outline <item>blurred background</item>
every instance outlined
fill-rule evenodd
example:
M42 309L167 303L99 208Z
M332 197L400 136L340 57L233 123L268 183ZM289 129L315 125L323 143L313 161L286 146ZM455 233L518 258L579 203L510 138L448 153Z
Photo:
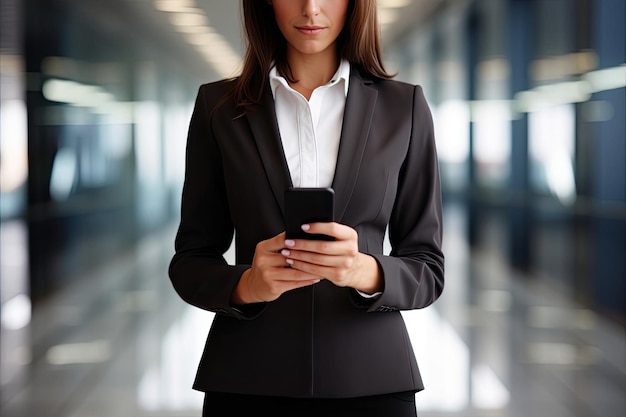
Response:
M423 85L434 116L443 188L447 282L443 297L431 308L404 314L427 388L416 397L420 417L491 416L514 417L626 417L626 30L626 1L618 0L378 0L387 67L401 80ZM187 126L199 84L236 75L244 48L237 0L0 0L0 275L1 319L0 416L9 417L199 416L202 396L190 388L212 315L184 304L172 290L166 273L179 214Z

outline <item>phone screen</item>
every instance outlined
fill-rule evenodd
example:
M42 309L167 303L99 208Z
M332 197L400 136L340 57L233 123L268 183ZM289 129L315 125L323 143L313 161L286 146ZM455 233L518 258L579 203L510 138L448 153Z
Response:
M330 222L334 221L334 190L331 188L288 188L285 193L285 223L286 237L292 239L334 240L330 236L306 233L300 228L304 224L318 222Z

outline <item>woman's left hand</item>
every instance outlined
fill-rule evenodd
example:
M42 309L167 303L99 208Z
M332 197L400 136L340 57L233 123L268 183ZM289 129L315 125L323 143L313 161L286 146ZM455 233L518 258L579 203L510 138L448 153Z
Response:
M322 279L326 279L341 287L351 287L366 293L372 294L381 290L382 280L378 265L373 257L359 252L358 247L358 234L354 229L348 226L334 222L314 223L302 226L305 232L315 234L322 234L334 237L334 241L300 239L284 241L286 249L281 251L287 262L292 268L318 276Z

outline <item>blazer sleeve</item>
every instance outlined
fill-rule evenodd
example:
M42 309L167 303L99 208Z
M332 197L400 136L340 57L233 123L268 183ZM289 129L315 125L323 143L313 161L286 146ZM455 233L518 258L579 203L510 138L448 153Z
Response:
M391 311L423 308L430 305L441 295L444 285L444 256L442 250L442 209L440 180L432 116L420 86L414 87L412 122L409 147L400 172L397 194L389 224L389 237L392 249L389 256L373 255L377 261L383 274L384 288L380 296L373 300L361 300L363 307L367 307L369 311Z
M230 304L231 295L247 265L229 265L223 256L230 246L234 233L233 223L230 215L219 147L211 127L211 117L214 113L217 103L223 102L224 96L227 92L222 82L200 86L190 122L187 138L185 176L182 195L181 218L175 241L175 252L169 266L169 276L174 288L181 298L190 304L213 312L239 318L253 318L260 310L257 305L247 306L245 311Z

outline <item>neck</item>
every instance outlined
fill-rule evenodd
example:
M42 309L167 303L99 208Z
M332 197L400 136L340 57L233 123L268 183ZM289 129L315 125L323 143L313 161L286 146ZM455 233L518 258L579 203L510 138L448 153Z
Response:
M339 60L334 49L330 48L326 51L312 55L301 54L296 51L288 51L287 57L294 79L298 80L290 86L302 94L308 99L315 88L327 84L336 72L339 65Z

